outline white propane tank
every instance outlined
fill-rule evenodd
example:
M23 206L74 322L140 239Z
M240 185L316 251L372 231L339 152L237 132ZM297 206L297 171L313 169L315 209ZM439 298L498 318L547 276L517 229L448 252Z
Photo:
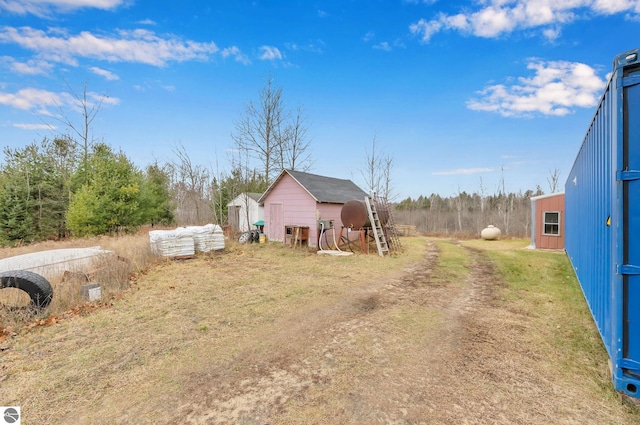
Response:
M481 231L481 238L485 240L496 240L500 238L501 234L501 230L493 225L489 225Z

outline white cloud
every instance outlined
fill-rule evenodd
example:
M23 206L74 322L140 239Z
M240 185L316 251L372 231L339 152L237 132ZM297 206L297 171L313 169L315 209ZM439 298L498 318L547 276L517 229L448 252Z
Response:
M375 49L386 51L391 51L392 49L388 42L382 42L373 46L374 50Z
M395 40L391 43L387 41L383 41L372 44L372 48L377 50L388 51L386 52L392 51L394 47L404 47L404 46L401 40ZM368 43L374 41L377 35L371 31L365 34L362 38L364 43Z
M242 63L246 65L251 63L250 59L244 54L241 51L237 46L232 46L222 50L220 53L223 58L232 57L238 62Z
M155 66L164 66L170 62L182 62L192 60L206 60L220 49L213 42L203 43L180 39L174 36L161 37L153 32L143 29L118 31L117 36L94 34L87 30L75 35L70 35L60 29L51 29L47 32L29 27L14 28L5 26L0 29L0 43L14 43L26 49L32 50L42 58L52 61L61 62L76 66L78 62L77 58L91 58L113 62L143 63Z
M594 9L599 12L605 14L612 14L624 12L629 11L634 11L637 13L639 8L638 1L630 0L594 0L593 5Z
M484 0L476 2L481 6L478 10L452 15L441 14L430 20L421 19L410 25L409 30L424 42L429 42L434 35L443 30L450 30L487 38L497 37L517 30L542 27L545 37L552 40L559 35L561 26L573 21L583 15L593 14L598 15L611 15L621 13L640 14L640 0Z
M283 56L279 49L277 47L269 46L263 46L259 48L261 52L259 58L262 60L282 60Z
M562 116L572 113L575 108L593 107L597 102L606 82L597 76L595 70L586 64L562 61L545 62L531 59L527 67L535 72L535 76L528 78L522 77L518 78L516 83L511 85L501 84L491 85L478 92L479 98L469 100L466 105L470 109L480 111L495 112L506 117L518 117L539 114L555 116Z
M443 27L443 22L440 20L435 20L427 21L421 18L419 21L410 25L410 32L414 34L418 34L421 38L423 42L427 42L431 39L433 35L439 32Z
M25 130L55 130L57 127L53 125L42 124L24 123L13 123L12 125L13 127Z
M432 175L466 175L482 173L492 172L496 171L492 168L470 168L466 169L458 169L445 171L433 172Z
M305 44L291 43L285 43L286 50L295 51L303 51L315 53L319 53L319 54L323 53L325 47L325 43L321 40L312 41Z
M552 42L559 38L561 34L561 29L556 27L557 28L547 28L542 31L543 36L549 41Z
M107 80L111 81L115 80L119 80L119 76L107 70L102 69L94 66L95 67L90 67L89 70L95 74L103 77Z
M40 115L53 116L54 114L49 110L52 108L63 108L68 107L75 110L80 110L81 106L76 98L69 93L64 92L59 93L33 88L24 88L14 93L0 92L0 105L5 105L17 109L33 112ZM92 92L86 92L88 107L101 102L106 105L116 105L121 101L117 98L109 97Z
M162 89L168 92L175 92L175 86L171 85L164 84L158 80L146 80L143 84L139 84L133 85L133 88L138 91L143 91L154 90L158 88Z
M99 94L97 93L91 92L86 95L96 103L100 102L106 105L117 105L120 103L120 99L118 98L108 96ZM174 91L174 86L165 86L164 88L169 91ZM79 107L78 102L76 101L74 106Z
M0 10L5 10L9 12L23 15L28 14L33 14L39 16L50 16L54 11L67 12L83 8L93 8L105 10L112 10L124 4L126 0L0 0Z
M53 67L51 63L41 60L32 59L25 62L20 62L9 56L0 57L0 63L5 63L12 73L23 75L47 75L48 73Z
M49 107L58 105L62 103L62 96L58 93L32 88L24 88L15 93L6 93L0 92L0 104L6 105L16 109L27 110L36 110L41 112L45 110Z

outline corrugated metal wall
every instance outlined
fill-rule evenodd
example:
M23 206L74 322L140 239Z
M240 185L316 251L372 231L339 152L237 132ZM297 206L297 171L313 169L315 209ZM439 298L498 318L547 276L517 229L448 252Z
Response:
M640 230L638 180L625 180L639 176L634 170L640 170L640 142L640 86L638 53L640 49L619 55L614 61L614 71L587 132L565 186L566 230L566 250L612 363L612 376L615 389L639 398L640 379L640 282L631 283L638 277L635 267L640 265L640 250L637 246Z
M640 366L640 66L630 69L625 69L623 81L624 86L623 97L624 102L623 109L625 125L623 129L623 143L621 154L622 169L618 174L618 179L622 185L622 266L617 268L623 279L623 298L625 302L623 306L623 329L622 366L633 372L640 381Z

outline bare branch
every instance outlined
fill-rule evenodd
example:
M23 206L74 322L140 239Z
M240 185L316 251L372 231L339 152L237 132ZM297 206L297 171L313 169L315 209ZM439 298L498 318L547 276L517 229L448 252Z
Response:
M75 134L79 139L79 141L69 135L68 139L73 142L82 149L83 165L86 168L90 148L95 142L90 133L92 124L102 108L103 101L108 97L107 95L97 96L98 102L92 102L89 98L87 89L88 83L84 82L82 93L78 93L65 79L65 84L69 94L73 99L76 104L71 107L80 113L82 118L80 122L74 122L69 116L61 104L55 103L59 113L59 116L53 116L54 120L59 122L67 127L71 133ZM46 123L50 130L54 131L56 129L51 123Z
M280 171L277 167L282 165L283 159L282 149L283 143L283 126L287 116L285 112L282 97L282 88L275 86L271 74L259 96L259 101L257 105L249 101L241 118L236 122L235 131L231 136L238 149L246 152L261 163L265 177L269 181Z
M555 168L553 171L549 171L550 174L547 180L549 184L550 190L551 193L555 193L558 190L560 178L560 173L559 169Z
M387 201L390 201L393 197L392 177L391 173L394 162L393 156L388 154L380 154L377 149L377 136L374 135L372 142L371 151L365 148L365 169L360 171L369 192L374 192Z
M313 162L309 153L310 141L307 137L308 128L306 125L307 117L304 113L302 105L299 104L295 112L285 130L283 141L283 151L284 161L281 168L288 168L292 170L308 170L311 166Z

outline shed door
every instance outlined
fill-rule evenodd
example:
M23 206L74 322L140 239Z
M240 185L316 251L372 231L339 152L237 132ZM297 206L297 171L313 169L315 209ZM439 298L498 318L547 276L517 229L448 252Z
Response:
M228 207L228 218L229 224L231 228L234 233L239 231L239 212L240 208L241 207L232 205Z
M284 242L283 208L281 203L273 203L269 205L269 228L268 230L270 239L276 241Z
M623 357L640 362L640 67L627 73L626 84L623 94L624 104L624 130L622 159L623 167L621 176L623 192L623 268L623 328L624 336ZM630 372L634 374L640 374L640 370L637 366Z

